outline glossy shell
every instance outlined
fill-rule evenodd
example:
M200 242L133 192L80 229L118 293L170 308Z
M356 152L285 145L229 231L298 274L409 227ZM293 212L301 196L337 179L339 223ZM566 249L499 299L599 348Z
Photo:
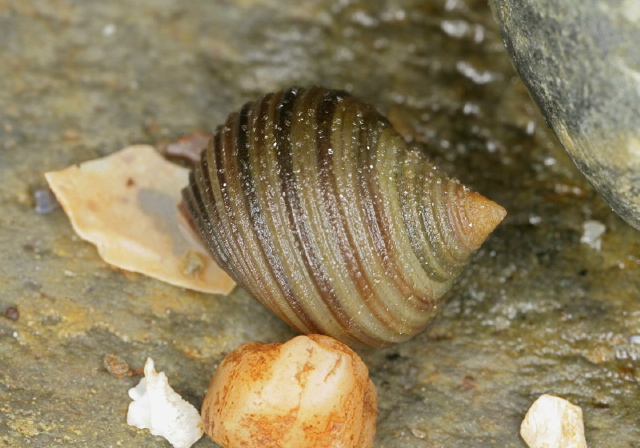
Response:
M417 149L409 149L403 139L374 108L345 93L316 87L308 89L294 88L270 94L230 115L225 125L218 128L212 142L191 174L189 186L183 192L184 210L214 256L233 279L294 328L303 333L322 333L354 346L386 346L408 339L425 328L455 277L469 257L505 215L504 209L445 175Z

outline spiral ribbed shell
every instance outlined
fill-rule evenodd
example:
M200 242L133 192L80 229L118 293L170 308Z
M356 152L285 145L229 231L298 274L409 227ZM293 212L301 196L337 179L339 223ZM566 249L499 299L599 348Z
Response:
M505 215L502 207L473 192L439 170L418 150L410 149L386 119L372 107L343 92L316 87L308 89L294 88L267 95L230 115L225 125L218 128L210 145L192 171L189 185L183 192L184 210L219 264L236 281L291 326L303 333L322 333L354 346L387 346L410 338L426 326L452 281L471 254Z

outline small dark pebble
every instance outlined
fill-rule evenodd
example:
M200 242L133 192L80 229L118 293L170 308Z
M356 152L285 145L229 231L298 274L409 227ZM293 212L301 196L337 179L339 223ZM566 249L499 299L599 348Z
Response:
M396 352L391 352L393 353L390 353L385 356L387 360L392 361L398 360L401 356L400 354Z
M128 364L125 360L118 356L112 353L104 355L103 361L103 365L108 372L112 375L118 378L123 378L129 376L130 368Z
M462 379L461 386L464 390L471 391L476 389L476 385L477 381L476 380L473 376L467 375Z
M49 213L60 207L60 205L53 194L51 190L47 189L38 189L34 191L35 211L40 214L44 214Z
M103 358L103 365L108 372L112 375L118 378L130 377L135 376L139 376L144 374L144 368L136 369L131 369L126 361L117 355L113 353L108 353Z
M199 161L201 152L208 147L209 143L213 136L208 133L198 131L186 135L175 141L158 145L159 152L169 159L179 160L188 164L194 163Z
M8 307L5 311L5 316L9 319L13 321L17 321L18 320L20 315L18 309L15 307Z

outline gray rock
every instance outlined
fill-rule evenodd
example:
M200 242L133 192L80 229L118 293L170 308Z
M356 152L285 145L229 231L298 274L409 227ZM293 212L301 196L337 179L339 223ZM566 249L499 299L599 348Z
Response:
M491 4L499 21L506 46L517 70L543 114L576 165L613 209L630 224L640 230L640 1L629 0L492 0Z

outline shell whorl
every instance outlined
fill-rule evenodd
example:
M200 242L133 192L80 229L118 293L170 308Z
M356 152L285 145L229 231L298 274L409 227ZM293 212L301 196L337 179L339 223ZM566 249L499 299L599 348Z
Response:
M306 89L294 88L267 95L235 112L217 130L211 144L192 171L189 185L183 192L184 210L218 263L238 283L299 332L326 334L353 346L386 346L408 339L426 327L442 297L472 253L503 218L505 209L447 177L417 149L410 149L386 119L372 107L343 92L316 87Z

